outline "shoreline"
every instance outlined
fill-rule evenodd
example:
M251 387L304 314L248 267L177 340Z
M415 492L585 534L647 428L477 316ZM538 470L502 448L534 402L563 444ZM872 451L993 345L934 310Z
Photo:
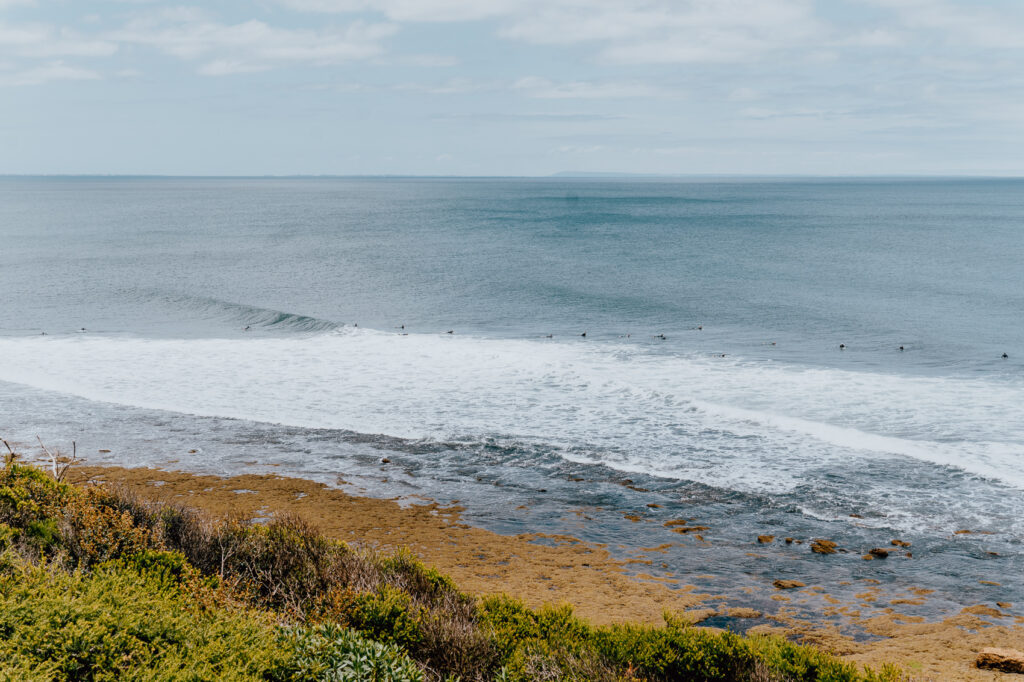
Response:
M271 474L248 474L224 477L158 469L84 465L73 466L67 479L74 483L104 483L123 487L143 497L197 508L215 516L238 514L259 520L278 513L301 516L329 537L389 553L406 547L422 560L453 578L460 588L479 597L502 592L521 599L531 607L569 602L578 615L597 625L630 621L661 624L663 611L683 613L693 622L750 632L770 632L819 646L854 662L880 667L883 663L897 663L916 679L983 680L1013 679L1009 676L972 667L977 653L985 647L1019 648L1024 639L1024 618L1006 611L1017 605L974 605L934 622L896 612L897 599L878 609L879 588L867 584L855 603L836 600L817 584L788 589L765 587L757 602L768 598L780 605L776 613L764 613L736 604L736 597L702 593L683 576L658 577L641 572L661 547L645 548L648 559L616 559L607 547L568 536L539 533L504 535L463 523L460 507L429 503L403 505L397 500L358 496L309 480ZM821 623L799 616L786 602L820 601ZM838 614L859 626L867 636L854 639L824 618ZM916 599L926 599L928 590L921 590ZM754 598L754 588L743 589Z

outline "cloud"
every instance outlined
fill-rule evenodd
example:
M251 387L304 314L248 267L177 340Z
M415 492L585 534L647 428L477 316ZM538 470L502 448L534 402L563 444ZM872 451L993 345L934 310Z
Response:
M952 3L945 0L863 0L868 4L889 10L903 26L921 34L930 31L944 37L947 44L956 46L971 45L980 47L1002 49L1015 49L1024 48L1024 15L1019 4L1000 5L998 9L979 3Z
M541 77L523 77L513 84L513 89L521 92L529 97L544 99L621 99L664 96L668 94L666 90L643 83L627 82L591 82L579 81L556 83Z
M438 84L414 83L404 83L394 86L395 90L440 95L465 94L497 89L495 85L481 82L477 82L464 78L453 78Z
M69 29L40 23L33 23L16 25L0 23L0 49L7 55L32 58L79 57L100 57L113 55L118 49L116 43L107 40L84 37Z
M499 21L501 37L541 45L593 44L606 61L630 63L713 62L739 61L770 50L793 48L826 34L825 26L815 18L811 0L490 0L486 2L468 2L464 0L279 0L284 6L303 11L344 13L359 12L377 12L396 22L451 22L490 19Z
M510 113L484 112L482 113L448 114L433 116L432 120L442 121L447 120L461 121L496 122L567 122L572 123L614 121L625 120L626 116L585 113Z
M48 64L32 67L24 70L6 73L0 72L0 86L28 86L42 84L53 81L68 81L95 80L100 78L99 74L94 71L66 65L59 60Z
M151 47L178 58L189 61L206 60L197 71L204 75L222 75L254 72L290 64L304 64L320 66L370 59L383 53L382 40L395 34L397 27L392 24L356 21L346 27L315 30L278 28L256 19L230 25L217 22L200 10L176 9L156 12L133 20L122 29L111 33L110 38L118 42Z
M384 15L391 20L401 22L456 22L471 21L510 14L533 3L520 0L483 0L476 2L469 0L278 0L282 4L295 10L311 12L334 13L376 12Z

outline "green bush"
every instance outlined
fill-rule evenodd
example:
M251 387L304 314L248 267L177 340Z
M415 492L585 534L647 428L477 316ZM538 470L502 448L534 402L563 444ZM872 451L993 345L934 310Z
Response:
M328 682L423 682L423 673L407 655L397 646L375 642L353 631L334 624L322 624L315 627L292 628L285 632L285 640L295 652L295 679Z
M0 680L354 680L435 681L458 677L465 682L547 680L622 682L685 680L888 682L903 679L896 668L865 672L818 650L770 637L747 637L689 627L668 616L664 627L633 625L595 627L576 617L569 606L532 609L504 595L479 601L461 592L451 580L404 551L387 558L328 539L299 519L285 517L257 527L243 519L214 521L186 508L150 503L123 491L69 486L34 468L10 463L0 471ZM304 624L281 631L279 622Z
M251 680L286 679L295 653L278 645L277 628L268 618L257 614L199 610L191 606L181 592L149 576L105 567L92 573L70 573L8 559L6 571L0 577L0 659L3 663L3 675L16 679L81 680Z

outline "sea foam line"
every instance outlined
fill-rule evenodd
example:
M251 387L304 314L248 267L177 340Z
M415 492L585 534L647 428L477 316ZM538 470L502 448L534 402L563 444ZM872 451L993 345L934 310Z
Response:
M95 400L208 416L228 417L314 428L335 428L407 438L508 437L560 447L567 457L751 491L790 490L807 470L853 458L903 457L951 467L1024 488L1024 440L1018 406L1024 403L1022 385L938 377L925 378L829 369L805 369L731 359L661 355L622 344L504 340L442 335L399 335L349 327L336 332L297 338L205 339L185 340L82 336L0 339L0 379Z

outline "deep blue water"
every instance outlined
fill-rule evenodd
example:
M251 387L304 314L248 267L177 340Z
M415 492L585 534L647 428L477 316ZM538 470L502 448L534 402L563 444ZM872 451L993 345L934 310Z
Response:
M567 530L587 539L638 548L676 539L659 523L682 514L711 520L711 547L667 555L671 570L686 573L692 563L720 565L722 588L791 571L814 580L883 576L894 586L929 584L952 603L1024 600L1024 180L598 181L594 180L2 178L0 182L0 436L28 443L38 434L59 442L75 440L98 462L174 464L198 470L239 474L247 460L281 464L285 472L332 481L339 475L376 495L419 493L468 504L470 519L500 531ZM851 555L824 565L815 556L765 565L747 557L750 539L767 529L782 535L831 536L849 545ZM862 563L861 551L898 535L915 540L914 561ZM584 507L598 521L576 527L567 510ZM649 525L624 522L621 514L639 509L652 516ZM993 535L954 536L965 527ZM382 451L397 464L381 471Z

